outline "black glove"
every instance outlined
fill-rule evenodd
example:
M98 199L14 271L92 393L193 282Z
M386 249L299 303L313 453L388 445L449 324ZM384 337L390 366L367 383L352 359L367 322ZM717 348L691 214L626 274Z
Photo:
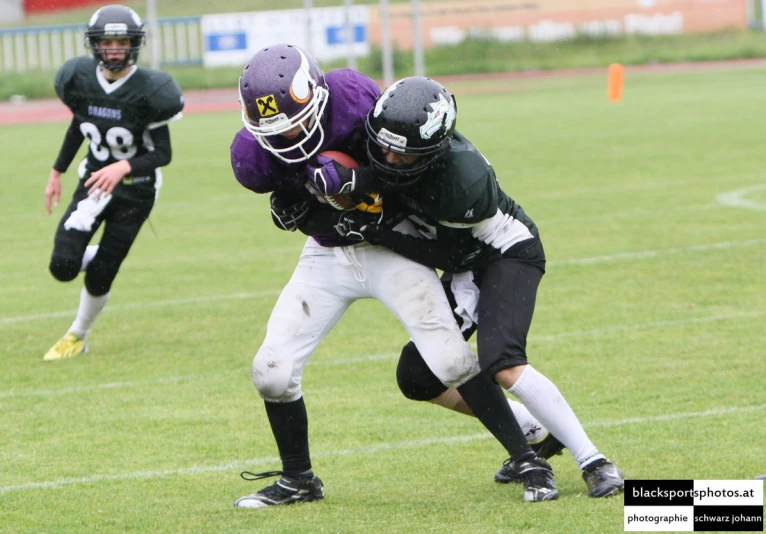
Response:
M384 230L381 224L382 218L382 213L377 214L355 210L342 212L338 222L335 226L336 231L342 236L350 240L358 242L367 241L374 244L377 238Z
M295 231L307 218L309 211L309 204L307 200L296 199L290 195L285 195L274 191L271 195L271 210L272 218L276 226L287 231Z

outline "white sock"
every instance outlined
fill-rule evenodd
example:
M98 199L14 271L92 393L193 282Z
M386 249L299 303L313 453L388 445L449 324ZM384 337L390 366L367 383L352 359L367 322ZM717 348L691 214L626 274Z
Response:
M549 433L547 429L540 422L536 420L525 406L519 402L508 399L508 402L512 410L514 415L522 429L526 438L529 443L536 443L543 440Z
M83 256L82 261L80 272L86 272L87 267L94 257L100 245L90 245L86 247L85 252Z
M533 416L546 426L551 433L569 449L581 469L591 462L604 457L598 451L585 432L577 417L556 386L546 377L534 369L531 365L527 365L525 369L517 381L508 391L519 398Z
M105 306L109 298L109 293L99 296L92 296L84 286L81 291L79 307L76 318L68 331L73 333L82 339L86 338L96 319Z

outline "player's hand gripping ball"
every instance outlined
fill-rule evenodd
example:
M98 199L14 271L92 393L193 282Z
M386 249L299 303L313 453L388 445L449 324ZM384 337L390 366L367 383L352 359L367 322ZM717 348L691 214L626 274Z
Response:
M376 193L367 194L354 192L324 195L314 187L312 193L317 194L333 207L339 210L348 211L356 209L364 212L377 213L382 212L382 196ZM318 154L317 159L320 166L314 169L314 173L320 172L326 175L336 175L338 180L343 179L337 175L348 173L347 169L356 169L360 167L357 161L343 152L328 150ZM340 164L337 167L333 162Z

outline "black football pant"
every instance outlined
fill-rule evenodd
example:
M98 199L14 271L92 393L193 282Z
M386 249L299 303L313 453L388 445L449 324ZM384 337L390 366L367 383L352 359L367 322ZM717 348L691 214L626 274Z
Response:
M501 369L527 364L526 347L527 335L530 328L535 306L537 290L544 272L545 258L541 242L535 239L521 250L515 250L512 257L502 257L481 270L474 272L474 281L479 288L477 351L482 371L493 377ZM397 369L397 380L402 393L408 398L415 400L430 400L438 396L447 389L431 371L413 343L409 342L403 347ZM442 284L453 309L457 306L451 289L451 275L447 272L442 278ZM462 332L468 340L477 330L477 323ZM462 318L456 317L458 324L462 324Z
M108 293L122 263L126 257L142 226L149 216L154 204L154 186L149 184L138 186L128 186L118 185L112 198L103 211L95 217L95 221L89 231L83 231L65 228L65 223L78 206L78 202L88 197L88 189L83 186L84 181L80 180L71 202L61 219L55 234L53 250L49 268L53 276L60 281L70 281L77 277L80 270L84 253L93 236L103 223L104 229L97 254L88 266L85 277L85 287L91 295L98 296Z

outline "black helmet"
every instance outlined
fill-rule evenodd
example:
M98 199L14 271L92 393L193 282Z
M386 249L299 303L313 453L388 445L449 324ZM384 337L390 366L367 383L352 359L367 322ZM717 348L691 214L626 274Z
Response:
M144 46L145 34L143 22L136 12L126 6L114 4L102 7L95 12L88 23L85 33L85 44L92 52L94 57L107 69L118 72L127 66L135 64L138 57L139 49ZM131 47L124 61L116 63L107 63L101 55L98 46L99 40L112 37L117 38L130 38Z
M424 77L415 76L402 79L386 89L367 116L366 125L368 137L367 150L372 165L382 171L381 179L392 185L407 185L415 182L426 169L449 149L456 122L456 104L453 96L438 82ZM408 166L388 164L380 148L399 154L419 157L414 163Z

